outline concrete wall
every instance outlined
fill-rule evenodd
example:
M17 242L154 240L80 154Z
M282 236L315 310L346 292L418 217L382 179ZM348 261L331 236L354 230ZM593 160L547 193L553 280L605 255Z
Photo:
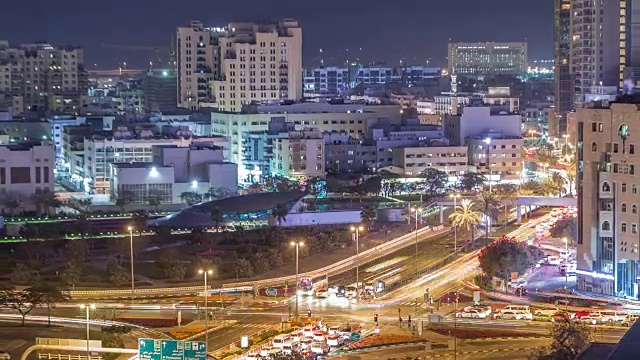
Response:
M354 224L361 223L361 219L360 210L356 210L354 211L343 211L321 212L291 213L286 216L286 221L282 222L281 226L301 226L320 225L343 224ZM270 223L274 225L278 225L277 221L270 219Z

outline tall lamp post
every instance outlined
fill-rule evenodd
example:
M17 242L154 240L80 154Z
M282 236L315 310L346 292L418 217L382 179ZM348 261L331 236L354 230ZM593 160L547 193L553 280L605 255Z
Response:
M568 290L569 292L568 285L568 264L569 266L568 260L569 256L568 255L568 240L565 236L562 240L564 242L565 246L565 257L566 255L565 262L565 311L568 311Z
M415 215L415 266L415 273L417 277L418 271L418 215L422 210L422 208L411 208L411 212L416 214Z
M208 284L208 275L212 275L213 274L213 270L209 269L207 270L201 269L197 271L204 276L204 297L205 319L205 342L208 347L208 320L209 316L208 309L208 289L209 291Z
M90 323L89 325L90 317L90 309L95 311L96 307L95 304L82 304L81 303L80 308L85 310L86 318L86 342L87 360L90 360Z
M296 266L295 273L296 290L295 297L295 317L297 321L298 315L298 305L299 307L298 301L299 295L298 297L299 285L298 275L299 273L299 248L304 245L304 243L300 241L293 241L292 240L291 245L295 247Z
M352 226L351 229L352 233L355 234L356 246L356 289L360 290L359 279L359 236L360 232L364 230L363 226ZM356 296L357 300L358 296Z
M135 300L135 295L134 291L135 287L134 267L134 263L133 242L133 227L128 225L128 229L130 237L130 257L131 279L131 296L132 304Z
M456 211L457 207L457 199L461 197L462 196L458 193L457 193L450 194L450 197L453 198L454 204L454 212ZM457 252L457 226L454 225L454 252Z
M563 134L563 136L565 140L565 149L564 153L567 154L569 149L568 146L568 139L570 136L568 133L567 134Z
M488 137L484 139L484 142L487 146L487 168L489 171L489 190L491 193L492 189L492 173L490 159L490 149L491 139L492 138Z

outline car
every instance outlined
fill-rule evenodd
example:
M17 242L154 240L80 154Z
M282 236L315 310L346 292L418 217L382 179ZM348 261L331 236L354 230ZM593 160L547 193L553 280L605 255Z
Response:
M273 338L272 343L273 348L282 349L285 345L289 345L293 343L293 339L291 335L289 334L281 334L283 335L278 335Z
M514 310L502 310L494 315L495 320L496 319L513 320L532 320L534 315L529 312L525 312Z
M579 310L574 313L574 318L579 319L583 318L584 317L588 316L592 313L590 311L584 310Z
M487 312L480 309L476 309L472 308L470 309L455 313L455 317L460 318L477 318L475 319L485 318L489 315L488 314Z
M340 346L344 343L344 339L343 339L337 334L333 334L335 335L330 335L327 337L326 344L330 347L336 347Z
M314 342L325 342L326 338L325 333L321 331L315 331L312 338Z
M328 351L328 346L323 342L313 342L311 345L310 349L313 354L322 355L326 354Z
M7 351L1 350L0 351L0 360L11 360L11 356Z
M568 319L573 319L575 314L564 311L560 310L561 311L558 311L550 317L550 321L553 322L565 321Z
M251 353L243 355L242 359L247 360L261 360L264 358L258 353Z
M313 327L309 326L305 326L302 330L302 333L304 337L308 338L312 338L314 333L314 331Z
M546 264L551 265L560 265L562 261L563 260L558 257L554 256L551 256L546 259Z
M629 314L621 321L621 325L629 327L634 324L639 317L640 317L640 315L636 314Z
M553 316L558 312L561 310L558 307L554 306L542 306L542 307L534 309L532 313L536 316L542 316L549 317Z
M329 291L326 289L320 289L316 291L315 296L318 298L328 298L329 296Z
M617 311L611 310L605 310L598 312L601 317L601 322L604 323L608 323L621 322L626 318L628 314L624 312Z
M354 286L348 286L347 288L346 286L345 296L348 298L353 298L357 297L357 288Z
M593 324L594 325L600 323L602 318L598 313L592 313L588 315L576 319L581 322Z
M299 347L297 344L286 344L282 349L282 353L286 355L292 355L293 353L298 351Z
M300 342L300 348L301 350L305 350L310 349L311 345L314 342L312 341L314 340L306 338L308 339L302 339Z
M281 353L281 349L275 348L270 346L266 346L260 350L260 356L267 358L273 357Z
M339 326L330 326L327 331L329 335L339 334L341 331L341 327Z
M482 311L485 311L489 313L492 311L491 306L483 304L474 304L476 305L467 306L462 310L467 311L468 311L471 309L478 309Z
M346 290L347 290L346 286L338 286L336 290L336 296L339 297L346 297Z

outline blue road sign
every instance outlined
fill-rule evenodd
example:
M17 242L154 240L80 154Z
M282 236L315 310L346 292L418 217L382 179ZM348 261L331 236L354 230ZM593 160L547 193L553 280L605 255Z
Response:
M161 340L158 340L141 338L139 341L139 360L161 360Z
M207 356L207 347L206 342L190 341L184 341L184 360L206 360Z
M161 340L162 347L160 360L184 360L184 342L176 340Z

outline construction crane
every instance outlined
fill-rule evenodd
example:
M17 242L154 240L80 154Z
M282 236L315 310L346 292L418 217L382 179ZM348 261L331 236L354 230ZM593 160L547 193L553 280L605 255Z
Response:
M166 64L172 67L175 67L175 51L172 47L166 46L156 46L134 45L110 44L101 43L102 48L122 50L124 51L153 52L155 55L155 59L157 60L157 64L163 63L162 58L164 57L168 57ZM150 57L150 67L153 68L153 61Z

